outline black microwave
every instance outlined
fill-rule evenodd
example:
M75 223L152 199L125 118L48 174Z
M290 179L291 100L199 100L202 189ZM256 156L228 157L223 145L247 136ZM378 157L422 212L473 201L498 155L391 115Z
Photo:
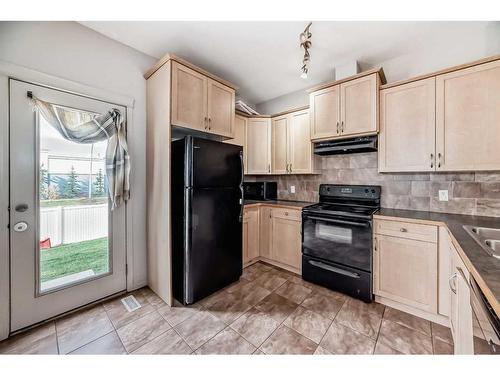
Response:
M244 200L277 200L277 182L243 182L244 194Z

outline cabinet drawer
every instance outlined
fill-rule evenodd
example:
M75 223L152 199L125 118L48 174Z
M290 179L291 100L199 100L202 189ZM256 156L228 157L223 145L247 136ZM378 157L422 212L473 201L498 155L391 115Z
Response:
M437 226L432 225L418 224L399 221L383 220L375 220L375 233L380 234L417 240L435 243L437 243L437 236L438 230Z
M301 221L301 210L290 209L280 208L273 208L272 211L272 216L274 217L292 220L299 221Z

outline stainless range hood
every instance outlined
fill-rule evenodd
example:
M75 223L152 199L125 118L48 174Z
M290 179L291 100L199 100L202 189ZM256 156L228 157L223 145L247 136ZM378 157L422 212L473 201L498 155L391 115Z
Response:
M368 152L377 152L377 134L372 136L359 137L344 139L325 141L314 144L314 153L318 155L324 156L329 155L344 154Z

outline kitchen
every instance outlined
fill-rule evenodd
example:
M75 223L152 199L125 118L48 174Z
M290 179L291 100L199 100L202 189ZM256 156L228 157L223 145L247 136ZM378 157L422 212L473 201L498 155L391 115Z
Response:
M146 125L143 137L129 137L131 148L137 150L137 138L144 142L143 174L145 213L134 220L132 207L126 217L127 223L145 224L144 257L144 278L130 285L135 265L128 251L125 266L126 286L104 298L80 304L72 315L56 314L10 322L9 338L0 342L0 353L31 352L29 322L54 329L39 341L51 340L46 352L90 354L497 354L500 347L500 204L500 154L499 150L500 50L493 49L447 64L432 64L398 76L390 63L364 64L353 59L335 69L328 68L329 78L316 84L300 80L302 87L258 106L242 105L239 85L248 86L217 67L217 59L204 63L186 53L166 53L141 71L144 80ZM325 34L315 32L316 23L298 22L293 44L304 65L294 68L306 76L314 73L315 41ZM26 100L25 82L16 81L10 89L14 104ZM107 322L87 337L84 328L97 316ZM77 26L93 28L106 35L106 22ZM14 227L16 237L26 229ZM123 97L110 103L125 103Z

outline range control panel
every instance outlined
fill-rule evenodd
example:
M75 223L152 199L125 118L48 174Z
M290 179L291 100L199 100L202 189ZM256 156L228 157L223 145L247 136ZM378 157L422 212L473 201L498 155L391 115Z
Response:
M334 198L336 197L341 198L364 199L380 199L381 191L381 187L374 185L347 185L325 184L321 184L319 191L320 196Z

